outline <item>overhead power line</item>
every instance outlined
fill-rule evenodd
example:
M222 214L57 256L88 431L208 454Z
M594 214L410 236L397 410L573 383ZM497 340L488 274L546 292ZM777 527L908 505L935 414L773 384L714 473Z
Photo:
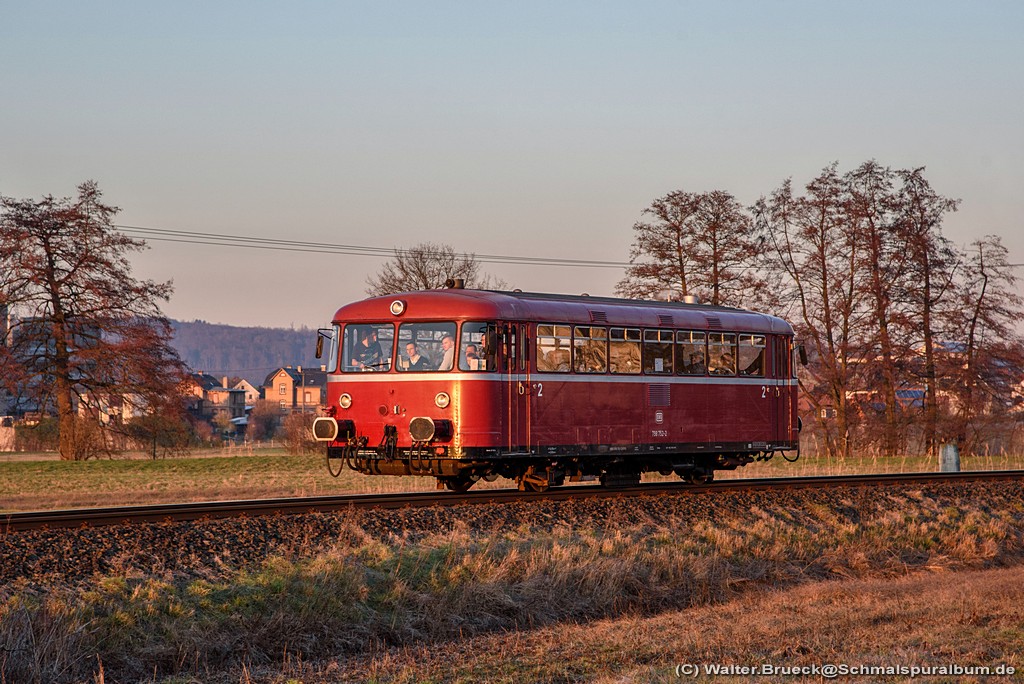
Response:
M198 232L125 225L114 225L124 233L149 240L190 244L311 253L335 254L389 258L399 255L408 255L412 251L407 249L292 240L249 236ZM460 253L461 257L474 259L479 262L488 263L624 269L632 265L627 262L505 255Z
M187 231L115 224L117 228L128 234L154 241L202 245L295 252L332 254L389 258L399 255L405 256L411 253L409 249L291 240L251 236ZM633 265L627 262L505 255L460 253L456 256L474 259L479 262L486 263L624 269ZM1006 265L1013 268L1023 268L1024 263Z

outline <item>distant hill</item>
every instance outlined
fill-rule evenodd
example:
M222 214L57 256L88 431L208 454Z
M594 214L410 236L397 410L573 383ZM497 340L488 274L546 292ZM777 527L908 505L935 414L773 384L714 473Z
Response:
M262 384L269 372L283 366L303 366L318 369L322 363L315 358L316 331L307 328L289 329L254 327L241 327L209 323L199 320L190 322L172 321L174 336L172 344L183 360L191 369L218 376L239 376L258 386Z

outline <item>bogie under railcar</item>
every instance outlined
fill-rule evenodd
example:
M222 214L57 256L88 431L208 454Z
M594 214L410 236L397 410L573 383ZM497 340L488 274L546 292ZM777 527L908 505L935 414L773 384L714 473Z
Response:
M478 481L504 477L516 480L520 488L539 491L572 480L597 480L609 486L637 483L644 472L672 473L694 483L710 481L717 470L730 470L777 454L798 454L798 422L792 327L779 318L746 310L693 304L531 293L446 289L374 298L344 306L334 316L332 330L320 333L330 338L326 414L315 421L314 436L326 445L329 466L335 474L346 466L366 474L432 476L449 489L463 491Z

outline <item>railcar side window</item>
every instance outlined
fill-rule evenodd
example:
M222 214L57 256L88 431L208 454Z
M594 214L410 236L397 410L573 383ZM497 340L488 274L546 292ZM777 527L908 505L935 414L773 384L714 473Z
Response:
M501 342L503 361L503 368L511 371L515 371L515 359L521 347L518 331L518 327L514 324L504 324L501 330L502 333Z
M647 374L673 374L673 332L669 330L644 330L643 335L643 371Z
M704 332L692 331L677 331L676 336L676 360L677 372L681 375L705 375L707 367L707 359L706 336Z
M604 373L607 369L607 342L608 338L607 327L585 327L577 326L574 331L573 350L573 369L578 373Z
M332 334L330 340L330 346L327 358L328 365L327 371L331 373L338 371L340 361L339 354L341 342L341 326L337 325L332 325Z
M459 359L459 369L467 371L491 371L496 369L497 334L495 324L480 322L467 322L462 324Z
M519 347L519 371L527 371L529 360L528 354L529 346L526 342L528 338L528 324L520 324L518 328L520 332L520 336L523 342Z
M788 353L790 377L796 380L797 376L797 360L796 356L798 352L793 339L787 337L785 342Z
M709 356L708 367L711 375L736 376L736 335L732 333L708 333L708 352Z
M544 324L538 324L537 328L536 355L538 372L568 372L570 368L571 352L571 343L570 326L566 325Z
M350 324L345 327L342 354L344 372L385 371L391 369L394 341L394 324Z
M401 371L448 371L454 367L456 351L455 341L456 327L455 322L430 322L428 323L404 323L399 327L398 338L399 350L397 368Z
M641 370L641 329L619 328L610 328L609 355L609 368L612 373L623 374L639 374Z
M765 373L766 336L762 335L740 334L739 339L738 352L739 372L740 376L754 376L763 377Z

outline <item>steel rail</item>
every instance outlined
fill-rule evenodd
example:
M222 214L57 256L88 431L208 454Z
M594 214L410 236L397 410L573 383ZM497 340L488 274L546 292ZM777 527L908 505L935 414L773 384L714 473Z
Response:
M682 483L653 483L622 487L604 487L597 485L572 486L552 489L545 492L524 492L508 489L481 490L463 493L439 492L328 496L276 499L223 501L21 512L0 514L0 534L46 528L50 529L253 516L282 515L361 509L381 509L517 502L546 501L592 498L621 498L667 494L704 495L719 492L775 490L798 488L825 488L901 484L930 484L950 482L1003 481L1024 479L1024 470L972 471L950 473L907 473L818 477L799 477L720 480L701 485Z

